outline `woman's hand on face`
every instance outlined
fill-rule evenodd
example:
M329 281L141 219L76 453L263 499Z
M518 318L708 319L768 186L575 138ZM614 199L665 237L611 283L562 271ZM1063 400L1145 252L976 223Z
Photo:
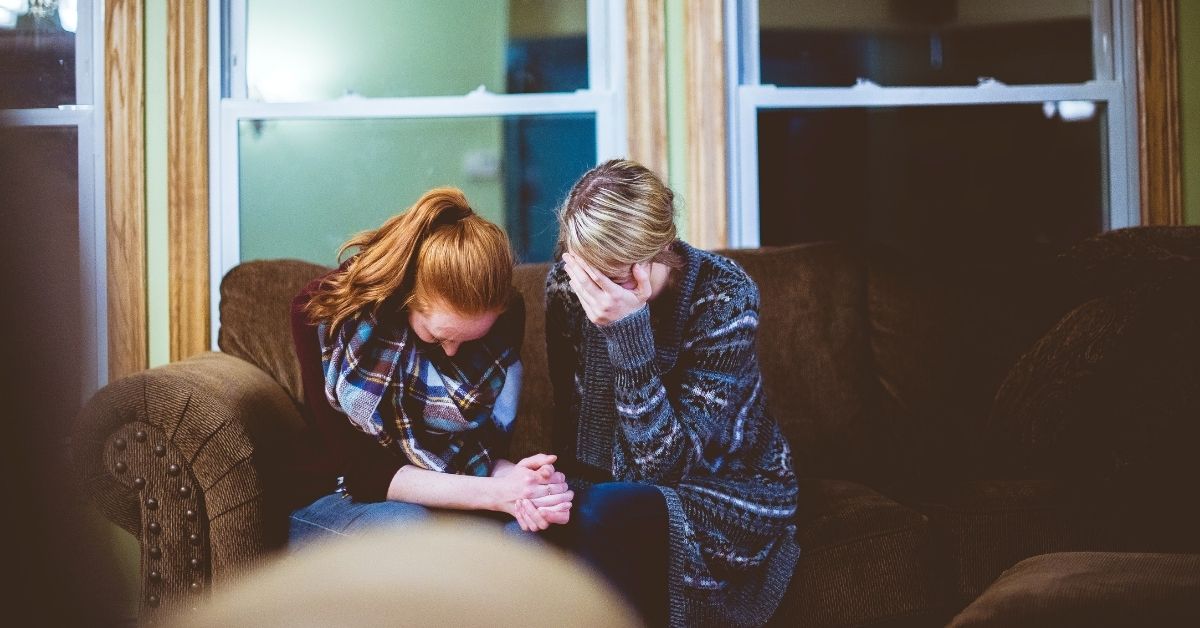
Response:
M635 286L631 289L620 286L579 258L569 253L563 253L564 267L571 279L570 284L590 321L598 325L607 325L621 319L643 307L652 294L648 263L634 264L631 271Z

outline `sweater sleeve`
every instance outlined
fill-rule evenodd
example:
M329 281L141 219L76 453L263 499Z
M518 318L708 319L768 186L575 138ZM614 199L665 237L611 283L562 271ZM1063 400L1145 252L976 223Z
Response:
M755 339L758 321L758 291L748 277L741 281L717 281L701 294L696 295L676 366L667 385L655 359L654 340L648 306L602 328L614 372L614 389L619 426L617 440L624 462L614 470L619 479L663 484L680 480L701 456L709 442L742 415L741 410L749 406L757 378ZM722 445L732 450L736 442Z
M353 427L346 416L332 407L325 396L317 327L309 322L304 308L321 279L311 282L292 302L292 327L293 339L300 365L305 400L321 439L329 467L342 477L347 491L356 501L367 502L385 501L392 477L408 461L396 452L387 450L372 438Z

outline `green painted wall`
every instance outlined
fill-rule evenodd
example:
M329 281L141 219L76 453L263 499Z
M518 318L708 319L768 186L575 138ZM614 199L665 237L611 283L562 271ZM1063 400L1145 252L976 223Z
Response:
M1181 106L1182 156L1184 208L1186 224L1200 225L1200 3L1193 0L1179 0L1179 55Z
M169 241L167 183L168 170L167 161L167 0L147 0L145 7L144 55L146 164L146 239L149 365L153 367L169 363L169 296L168 251Z
M466 162L475 159L498 164L502 154L502 124L499 118L443 119L424 120L298 120L244 123L239 131L241 176L240 223L242 259L292 257L332 265L338 246L356 231L375 227L386 218L410 206L425 190L438 185L459 186L482 216L503 223L503 182L499 166L492 175L469 175ZM247 18L247 78L250 96L274 100L316 100L338 98L349 90L367 97L461 95L482 84L495 93L504 90L508 4L504 2L393 0L322 0L297 5L289 0L251 0ZM388 23L390 28L366 28L371 23Z
M685 63L686 37L684 26L684 0L666 0L664 8L666 63L666 92L668 159L668 184L680 200L676 220L678 234L687 234L689 212L685 196L688 179L686 111L686 67Z

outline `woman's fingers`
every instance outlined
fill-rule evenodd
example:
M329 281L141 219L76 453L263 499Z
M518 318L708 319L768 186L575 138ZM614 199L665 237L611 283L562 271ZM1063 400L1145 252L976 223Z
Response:
M519 461L516 465L536 471L541 468L547 465L551 465L557 460L557 456L553 454L548 454L540 453L525 458Z
M640 263L634 265L632 271L632 276L636 285L634 291L640 301L647 301L652 293L652 288L650 280L649 263Z
M545 518L541 512L528 500L522 499L520 505L533 530L545 530L550 524Z
M587 292L603 292L602 288L586 270L586 267L580 259L568 253L564 255L564 268L576 286L575 286L577 293L581 290Z
M571 505L568 503L557 506L545 508L540 508L539 510L545 520L549 523L558 525L562 525L569 522Z
M574 495L573 491L567 490L561 492L553 493L540 497L535 497L530 500L535 507L542 508L557 506L565 503L568 504L572 503Z
M529 523L524 514L524 510L520 507L520 503L518 502L512 514L522 530L525 531L530 531Z
M574 260L583 271L591 280L595 286L603 292L610 292L615 289L619 288L612 280L585 262L581 259L572 256Z

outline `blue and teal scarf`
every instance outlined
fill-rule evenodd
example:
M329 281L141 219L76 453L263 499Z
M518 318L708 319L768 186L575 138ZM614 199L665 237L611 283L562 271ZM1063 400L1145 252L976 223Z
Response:
M328 321L318 326L326 395L332 406L347 415L352 424L390 449L395 448L413 465L429 470L479 476L489 475L495 458L506 454L509 426L492 419L492 410L504 385L508 369L519 360L519 339L506 337L507 326L498 324L482 339L463 344L452 359L439 349L421 342L402 315L383 323L376 315L366 314L343 321L330 337Z

